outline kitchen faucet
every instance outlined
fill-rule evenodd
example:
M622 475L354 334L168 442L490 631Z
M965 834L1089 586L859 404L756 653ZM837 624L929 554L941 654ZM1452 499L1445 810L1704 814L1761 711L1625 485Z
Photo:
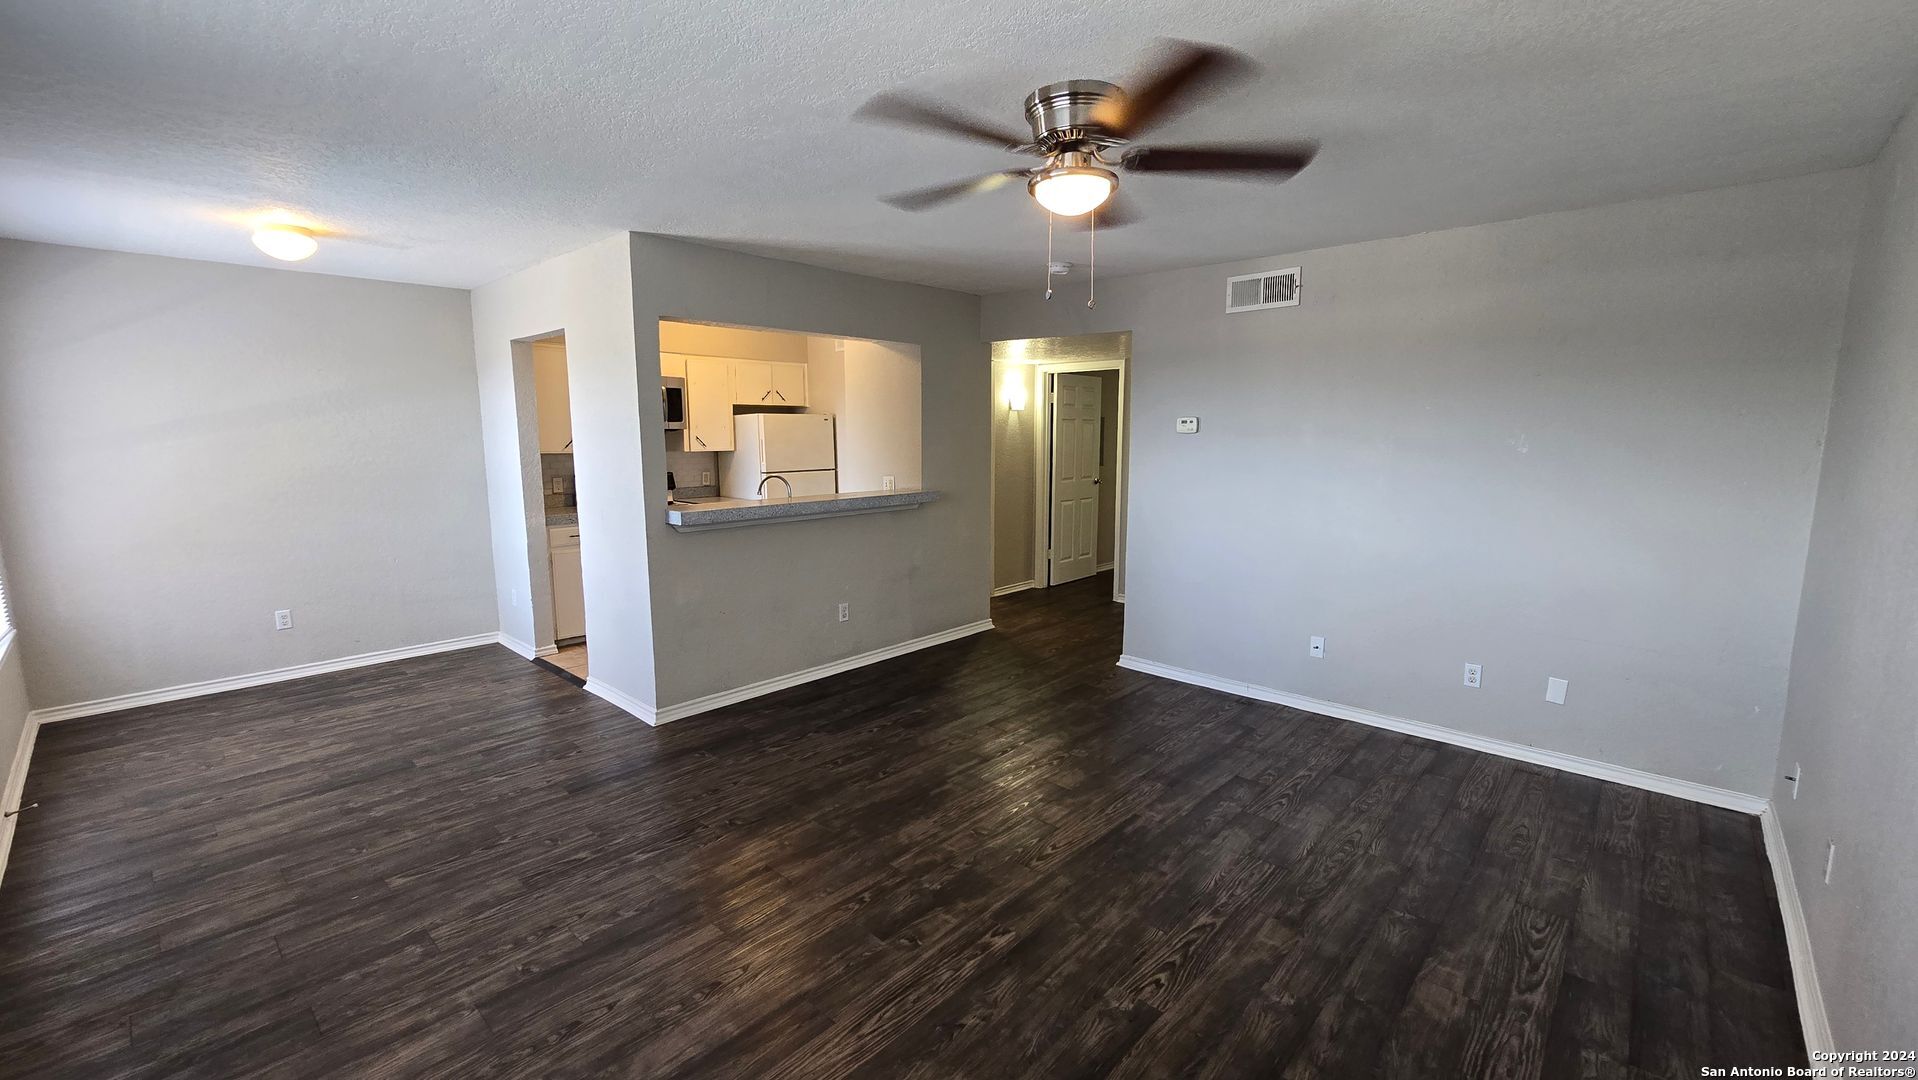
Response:
M793 497L793 488L789 481L784 476L777 474L769 474L760 481L757 491L758 495L762 497L765 495L765 488L767 481L774 479L779 479L782 483L786 485L788 498Z

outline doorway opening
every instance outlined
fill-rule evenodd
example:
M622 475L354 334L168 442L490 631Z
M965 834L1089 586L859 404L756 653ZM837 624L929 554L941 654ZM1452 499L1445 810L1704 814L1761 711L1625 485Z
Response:
M581 555L582 544L576 475L571 377L564 331L515 343L516 381L520 381L522 404L531 404L532 431L521 421L522 448L530 437L538 468L524 470L538 479L537 503L543 527L530 531L528 549L530 590L536 635L535 662L551 668L582 687L588 675L586 602Z
M1059 585L1110 572L1113 599L1124 601L1124 528L1127 456L1126 427L1130 333L1119 333L993 342L993 596Z

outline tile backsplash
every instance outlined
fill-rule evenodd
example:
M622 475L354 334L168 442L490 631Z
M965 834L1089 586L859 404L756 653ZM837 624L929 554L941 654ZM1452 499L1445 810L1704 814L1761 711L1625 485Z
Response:
M668 469L673 473L678 492L685 497L699 497L717 494L717 454L712 452L690 452L668 449L667 456ZM711 474L712 480L702 484L702 474Z
M716 482L717 454L668 451L668 468L674 473L679 492L686 497L709 496L719 493ZM573 454L540 454L541 486L544 508L548 511L570 509L577 507L574 459ZM700 484L702 473L713 474L714 482Z
M542 489L545 509L551 510L575 507L577 503L575 480L574 458L573 454L540 454Z

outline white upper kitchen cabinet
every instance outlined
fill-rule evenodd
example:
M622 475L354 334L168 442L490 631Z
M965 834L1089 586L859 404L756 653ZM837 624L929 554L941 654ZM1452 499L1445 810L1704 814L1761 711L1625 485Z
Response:
M688 451L732 451L735 446L733 415L735 362L726 358L690 356L685 358L686 370L687 425L684 430L683 448Z
M772 395L772 369L774 365L768 362L748 360L733 360L734 391L733 402L743 405L767 405Z
M739 405L758 406L801 406L807 403L806 364L738 359L734 361L734 402Z
M771 398L767 404L802 406L808 404L807 383L807 366L803 364L776 363L771 365Z

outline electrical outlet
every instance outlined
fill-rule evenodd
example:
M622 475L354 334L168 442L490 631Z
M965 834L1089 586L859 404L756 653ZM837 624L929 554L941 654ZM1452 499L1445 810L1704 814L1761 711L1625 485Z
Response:
M274 624L277 631L290 630L293 626L292 614L290 610L282 609L274 612Z
M1561 678L1549 677L1545 698L1550 703L1564 705L1566 701L1566 695L1568 688L1568 681Z
M1177 417L1175 426L1176 432L1182 434L1190 434L1197 433L1199 429L1199 417Z
M1479 664L1473 663L1466 663L1463 670L1463 686L1475 688L1481 687L1481 668Z
M1309 644L1309 655L1315 658L1323 658L1325 654L1325 639L1321 636L1311 636Z
M840 623L848 622L850 618L850 603L842 602L837 605L837 618Z
M1832 879L1835 862L1836 845L1835 840L1828 840L1827 860L1824 873L1824 883L1829 885Z
M711 486L713 482L713 474L711 470L702 470L700 473L701 486Z
M892 475L885 475L881 477L881 491L891 492L896 490L896 478Z

